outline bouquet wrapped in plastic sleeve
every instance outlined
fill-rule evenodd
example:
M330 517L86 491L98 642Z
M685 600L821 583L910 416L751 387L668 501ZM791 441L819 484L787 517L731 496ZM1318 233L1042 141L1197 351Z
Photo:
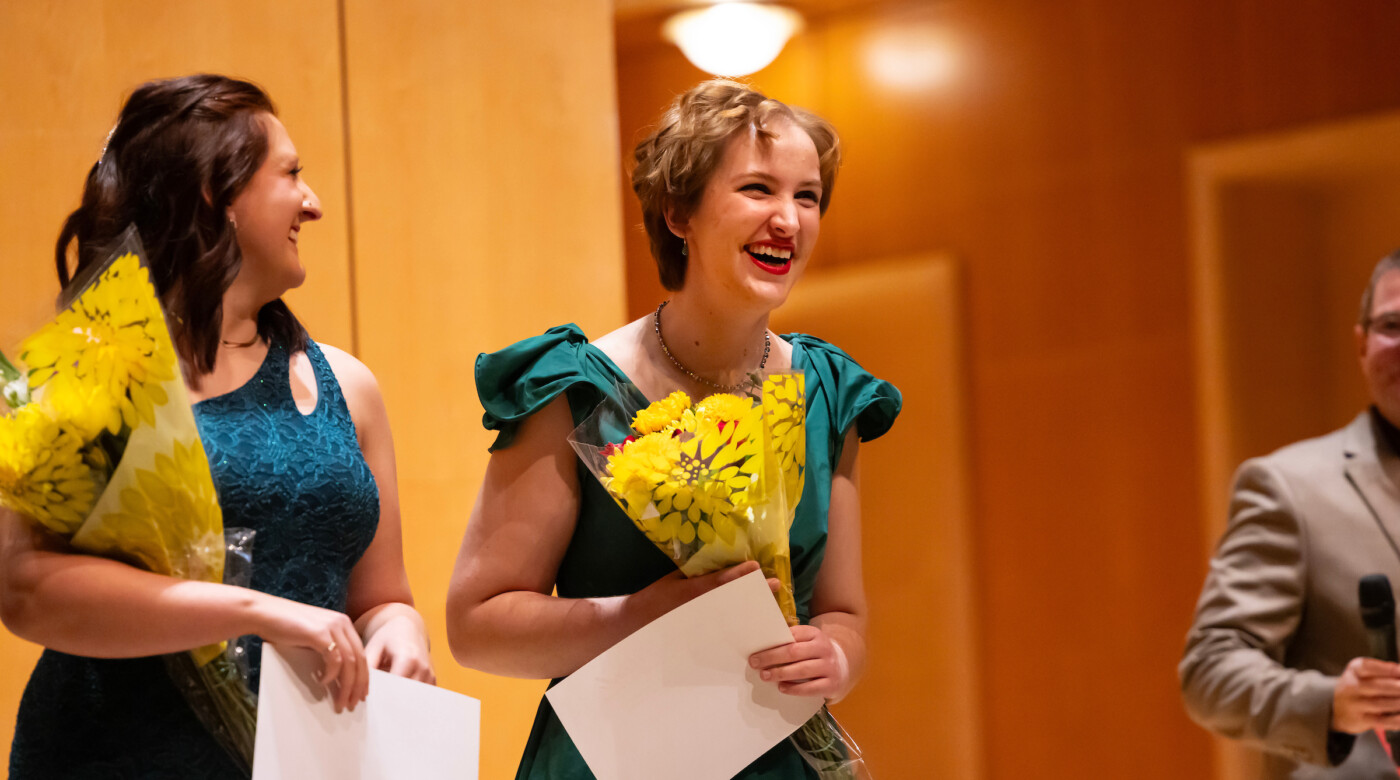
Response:
M573 431L569 441L583 462L641 532L690 578L748 561L757 561L765 575L781 583L775 596L789 626L799 623L793 589L788 533L802 492L805 473L805 387L803 374L773 374L753 382L754 397L718 392L695 403L680 390L656 402L627 410L605 401ZM806 761L825 779L869 777L857 747L825 707L790 737ZM637 392L622 395L640 399Z
M226 559L246 562L252 532L239 529L226 536L216 492L182 378L179 361L135 231L130 228L103 262L92 264L67 288L57 317L22 342L19 355L27 374L0 356L9 414L0 416L0 503L81 553L117 559L161 575L224 583ZM246 668L225 642L167 656L167 669L203 723L246 771L251 765L257 701L247 686Z

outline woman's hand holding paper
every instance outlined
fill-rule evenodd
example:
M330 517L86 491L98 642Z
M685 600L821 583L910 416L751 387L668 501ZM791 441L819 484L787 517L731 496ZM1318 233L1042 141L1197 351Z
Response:
M753 654L749 660L751 666L759 670L762 680L776 682L781 693L799 696L820 696L835 700L846 691L850 682L850 670L842 648L819 628L809 625L798 625L791 627L794 642Z
M319 681L332 692L336 711L352 708L368 696L369 668L361 639L348 617L343 613L257 593L260 603L258 610L262 625L255 633L275 644L309 648L321 656L325 668Z
M394 675L434 685L436 678L430 655L427 635L421 616L407 604L385 604L361 617L355 624L366 637L365 650L369 668L382 670Z

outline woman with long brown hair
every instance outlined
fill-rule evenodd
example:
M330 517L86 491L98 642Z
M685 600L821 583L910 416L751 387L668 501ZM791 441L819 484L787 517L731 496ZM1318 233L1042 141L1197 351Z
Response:
M243 774L199 723L170 680L159 656L242 636L255 683L262 640L318 652L337 709L354 706L366 697L370 667L430 682L434 680L423 622L414 607L403 562L393 449L385 407L372 374L352 356L312 341L280 297L305 279L297 247L303 226L322 217L318 198L301 176L301 161L267 94L251 83L214 75L198 75L143 84L131 95L85 185L81 205L65 222L56 248L59 281L67 287L131 224L136 226L173 335L227 525L256 531L251 587L178 580L76 553L0 509L0 615L13 633L46 647L22 700L9 767L13 778L225 778Z

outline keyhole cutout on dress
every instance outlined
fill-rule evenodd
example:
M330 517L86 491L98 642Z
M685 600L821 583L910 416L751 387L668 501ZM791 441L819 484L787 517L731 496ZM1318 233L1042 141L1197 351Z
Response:
M309 357L305 352L298 352L290 359L288 372L292 397L298 412L304 417L309 416L316 410L319 400L319 390L315 370Z

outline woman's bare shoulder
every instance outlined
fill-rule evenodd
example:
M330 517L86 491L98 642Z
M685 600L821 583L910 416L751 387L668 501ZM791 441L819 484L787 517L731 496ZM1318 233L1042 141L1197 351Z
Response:
M624 325L589 343L601 351L619 368L630 375L638 368L643 354L644 340L650 332L650 317L643 317Z

